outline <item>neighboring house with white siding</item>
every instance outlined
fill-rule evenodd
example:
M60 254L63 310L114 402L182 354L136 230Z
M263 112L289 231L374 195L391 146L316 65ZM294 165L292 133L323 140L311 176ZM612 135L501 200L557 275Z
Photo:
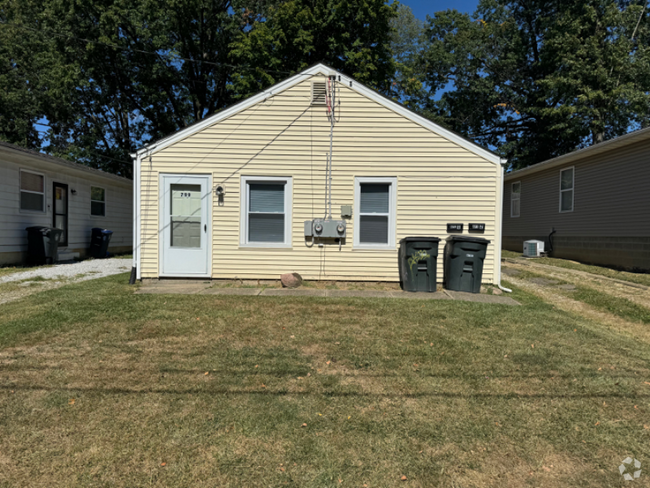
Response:
M27 243L27 227L36 226L55 227L63 230L59 247L59 261L85 256L90 246L91 230L94 226L114 231L108 252L116 253L127 252L132 249L133 182L128 179L6 143L0 142L0 241L0 265L22 263L26 261Z
M470 223L484 224L484 232L474 235L490 239L482 281L497 284L500 278L500 229L504 163L497 155L424 118L321 63L173 135L146 146L134 154L135 213L134 256L138 278L187 277L222 279L277 279L282 272L299 272L305 279L398 281L398 250L400 238L411 236L433 236L447 238L447 224L463 224L463 234L468 234ZM310 222L327 216L331 191L332 227L325 221L321 235L329 233L331 238L313 237L319 229ZM438 279L442 280L442 241L439 254ZM330 179L327 160L332 153Z
M521 252L524 240L537 239L546 242L546 250L551 242L548 237L552 233L553 256L589 263L637 270L650 271L650 199L648 190L650 183L650 127L516 171L506 174L503 237L504 249Z

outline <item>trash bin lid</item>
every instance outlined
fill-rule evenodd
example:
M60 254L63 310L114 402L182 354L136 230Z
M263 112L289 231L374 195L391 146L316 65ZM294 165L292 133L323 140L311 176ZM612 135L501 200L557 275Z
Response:
M453 235L455 236L451 236L446 239L449 242L472 242L477 243L488 244L492 241L486 239L477 237L469 236L465 236Z
M107 229L97 228L92 228L92 231L96 231L101 233L104 234L111 234L114 232L112 231Z
M405 242L415 242L413 241L422 242L440 242L440 238L430 236L416 237L410 236L412 237L406 237L400 240L400 243Z
M46 226L31 226L26 228L27 231L48 231L50 228Z

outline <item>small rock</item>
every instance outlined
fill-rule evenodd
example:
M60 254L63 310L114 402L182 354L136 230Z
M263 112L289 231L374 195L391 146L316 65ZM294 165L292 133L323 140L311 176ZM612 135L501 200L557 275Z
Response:
M283 287L290 288L296 288L302 285L302 278L299 274L294 272L295 273L286 273L281 275L281 282Z
M487 288L483 286L481 286L480 291L480 293L487 293Z
M495 295L501 295L503 294L502 290L501 290L497 288L493 288L492 290L492 294Z
M407 481L407 478L404 474L401 478L401 481Z
M304 423L300 426L304 428L305 427L307 427L307 425L308 424Z

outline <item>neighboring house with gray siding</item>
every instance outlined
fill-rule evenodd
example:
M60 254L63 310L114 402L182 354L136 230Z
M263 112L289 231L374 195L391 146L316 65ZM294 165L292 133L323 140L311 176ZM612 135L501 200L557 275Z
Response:
M549 245L549 235L553 229L553 256L589 263L638 270L650 271L650 128L644 129L507 174L505 180L503 213L503 245L505 249L522 252L524 240L539 239Z
M132 249L133 200L132 196L133 184L132 180L3 142L0 142L0 261L0 265L25 263L27 247L27 227L34 226L58 227L64 231L59 246L59 260L66 260L85 256L90 244L91 230L94 226L114 231L108 251L113 253L128 252Z

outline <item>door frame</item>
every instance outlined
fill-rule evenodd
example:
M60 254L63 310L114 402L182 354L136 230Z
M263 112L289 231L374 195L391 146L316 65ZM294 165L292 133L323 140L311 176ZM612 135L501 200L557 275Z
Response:
M61 240L59 242L59 247L67 247L69 243L70 222L69 207L69 185L64 183L53 181L52 206L52 227L56 228L56 218L57 214L56 209L56 188L60 187L65 190L66 194L65 205L65 241Z
M212 242L213 238L212 229L213 212L212 189L212 174L204 173L159 173L158 194L158 277L182 278L212 278ZM208 215L206 224L207 226L207 273L205 274L190 274L164 273L163 268L164 258L163 254L164 250L165 203L164 198L165 191L164 186L166 177L177 178L194 177L207 178L208 182Z

